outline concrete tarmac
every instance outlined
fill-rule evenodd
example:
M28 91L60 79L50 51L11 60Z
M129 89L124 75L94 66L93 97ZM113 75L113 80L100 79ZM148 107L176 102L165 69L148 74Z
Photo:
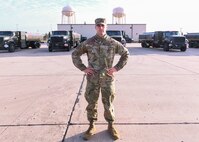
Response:
M86 80L84 74L72 65L71 54L72 51L68 52L60 51L49 53L45 44L39 49L27 49L19 50L13 53L8 53L5 51L0 51L0 91L0 142L83 142L82 135L88 128L88 123L85 109L87 104L84 98ZM123 69L115 74L116 82L116 97L114 102L116 117L115 125L120 133L121 137L118 141L125 142L198 142L199 138L199 102L199 48L190 48L185 52L181 52L177 50L166 52L161 49L142 48L139 43L132 43L127 45L131 55L127 64ZM104 119L103 114L103 107L100 97L99 102L99 112L97 124L97 132L88 142L113 142L107 131L107 123ZM82 58L85 64L87 64L87 59L85 55ZM120 58L116 55L115 62Z

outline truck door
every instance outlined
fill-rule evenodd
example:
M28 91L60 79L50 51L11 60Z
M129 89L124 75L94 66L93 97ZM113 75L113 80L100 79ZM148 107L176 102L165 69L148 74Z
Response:
M73 31L71 29L69 32L70 43L71 47L74 45L73 40L74 40L73 37Z
M17 34L19 34L19 39L18 37L19 41L19 47L22 49L27 48L26 39L26 33L25 32L21 32L21 31Z
M15 46L17 47L21 47L21 36L19 31L16 31L15 34L14 38Z

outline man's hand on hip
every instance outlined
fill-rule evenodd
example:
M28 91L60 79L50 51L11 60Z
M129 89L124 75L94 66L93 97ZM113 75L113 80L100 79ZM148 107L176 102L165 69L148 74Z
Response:
M82 71L88 75L93 75L95 73L95 69L90 67L89 67L84 70Z
M113 76L113 73L118 71L113 67L108 69L107 70L107 74L111 76Z

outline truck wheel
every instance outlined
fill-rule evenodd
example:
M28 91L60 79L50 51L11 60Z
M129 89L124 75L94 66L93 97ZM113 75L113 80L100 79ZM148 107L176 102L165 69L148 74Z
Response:
M15 51L15 47L14 43L10 43L8 50L10 52L14 52Z
M146 46L146 48L150 48L150 44L147 43Z
M76 41L76 44L74 48L75 48L81 43L78 41Z
M141 43L141 45L144 49L146 46L146 44L145 43Z
M186 49L186 46L182 46L180 50L183 52L186 51L187 47Z
M36 49L35 43L33 41L32 43L31 41L30 46L32 49Z
M40 48L40 43L39 42L35 42L34 44L35 48Z
M52 47L49 46L48 48L49 52L52 52Z
M169 47L167 43L165 43L163 49L165 51L169 51Z
M67 51L70 51L71 49L71 45L69 44L67 48Z
M153 48L157 48L157 46L154 42L152 45Z
M191 42L189 45L189 48L193 48L193 44Z

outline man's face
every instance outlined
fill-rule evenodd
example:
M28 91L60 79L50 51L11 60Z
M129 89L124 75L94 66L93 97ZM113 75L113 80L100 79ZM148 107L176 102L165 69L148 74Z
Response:
M106 33L106 31L107 25L101 24L97 24L95 27L96 30L98 35L101 36L105 35Z

